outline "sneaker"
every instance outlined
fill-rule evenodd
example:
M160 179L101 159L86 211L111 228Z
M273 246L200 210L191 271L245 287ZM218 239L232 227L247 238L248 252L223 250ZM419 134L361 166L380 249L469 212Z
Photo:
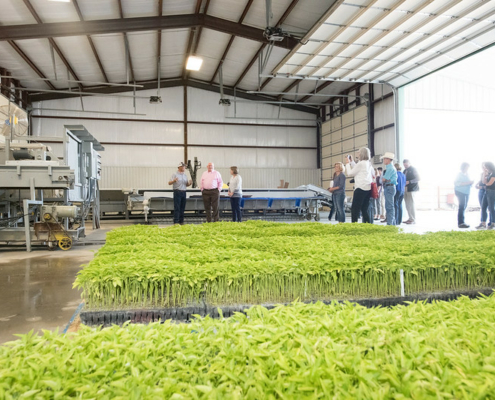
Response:
M475 229L485 229L487 228L485 224L481 223L479 224L481 225L476 226Z
M493 222L491 225L490 223L486 229L489 230L493 230L495 229L495 225Z
M458 227L460 228L464 228L462 229L466 228L469 228L470 226L464 223L463 224L459 224Z

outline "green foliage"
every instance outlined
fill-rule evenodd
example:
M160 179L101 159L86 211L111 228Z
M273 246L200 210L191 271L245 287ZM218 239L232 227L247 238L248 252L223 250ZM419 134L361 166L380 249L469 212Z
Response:
M108 399L344 399L487 399L495 398L495 296L476 300L465 298L451 302L369 309L351 304L295 304L287 307L281 306L269 311L260 306L251 307L247 316L240 314L225 320L201 319L188 324L175 324L167 321L163 324L116 326L101 330L84 327L76 334L60 335L56 332L45 331L42 337L30 333L0 348L0 399L22 398L51 399L63 398Z
M441 232L422 235L399 233L397 228L365 224L347 224L333 225L314 223L292 224L249 221L241 224L226 223L180 226L161 228L154 226L129 226L114 230L107 235L107 244L100 249L95 257L79 274L74 285L82 289L87 308L175 307L205 301L209 304L255 304L336 299L395 296L400 295L400 269L404 269L406 294L455 289L469 289L495 286L495 233L490 231L474 232Z

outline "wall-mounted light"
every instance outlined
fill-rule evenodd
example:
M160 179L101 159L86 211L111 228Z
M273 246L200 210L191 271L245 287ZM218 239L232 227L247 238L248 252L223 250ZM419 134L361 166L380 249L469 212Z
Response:
M187 61L186 68L187 70L198 71L201 67L203 60L202 58L195 56L189 56Z

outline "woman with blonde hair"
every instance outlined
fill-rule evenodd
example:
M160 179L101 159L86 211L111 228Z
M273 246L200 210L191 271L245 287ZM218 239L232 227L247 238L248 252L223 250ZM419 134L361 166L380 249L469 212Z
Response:
M334 178L334 182L333 187L329 188L329 190L332 194L332 198L333 206L336 211L337 220L341 223L345 223L345 211L344 207L345 197L345 191L346 177L343 172L344 168L343 163L337 162L334 166L335 171Z
M370 162L370 150L367 148L361 148L358 153L359 162L357 164L353 161L352 156L348 155L345 160L346 166L346 176L350 177L354 177L355 185L351 209L351 222L357 222L361 212L363 220L363 223L373 223L373 220L369 206L371 194L371 184L374 179L374 172Z
M232 222L242 222L242 215L240 207L240 203L242 198L242 179L238 172L237 166L231 166L230 171L231 177L229 183L228 195L230 196L231 205L232 213Z

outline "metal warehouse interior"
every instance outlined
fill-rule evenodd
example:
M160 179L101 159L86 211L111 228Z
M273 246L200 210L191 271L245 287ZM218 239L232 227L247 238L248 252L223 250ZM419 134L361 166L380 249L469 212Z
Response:
M384 167L383 156L392 153L396 163L413 156L424 176L441 169L443 144L432 136L443 127L456 128L455 110L483 113L491 118L495 104L495 89L474 72L470 81L437 74L458 65L485 54L484 64L495 60L495 0L0 0L0 344L16 339L14 335L42 331L77 332L83 305L80 288L73 288L74 278L105 244L107 232L136 225L157 225L166 229L182 229L174 226L174 191L169 181L182 161L192 186L187 189L185 225L198 226L206 222L200 176L211 162L227 183L234 164L242 177L243 219L335 225L328 212L333 200L334 165L368 147L372 167ZM400 224L402 234L463 230L464 221L455 223L459 205L454 195L454 186L425 180L418 203L418 223ZM233 213L225 185L219 201L220 221L231 221ZM467 219L473 232L479 209L476 196L471 193ZM350 222L354 181L346 180L346 222ZM485 156L491 157L494 140L491 132L482 137ZM432 126L428 131L419 110L428 110ZM471 164L471 176L478 177L478 165ZM479 131L491 122L480 117ZM375 211L375 225L380 224L381 214ZM461 152L460 140L450 144Z

